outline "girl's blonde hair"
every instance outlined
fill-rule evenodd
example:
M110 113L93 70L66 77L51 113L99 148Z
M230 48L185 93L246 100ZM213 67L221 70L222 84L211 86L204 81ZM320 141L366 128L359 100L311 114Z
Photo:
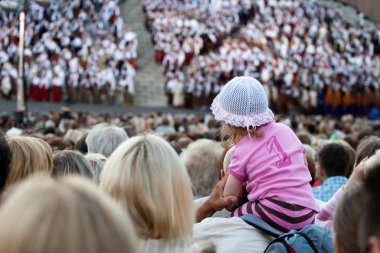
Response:
M16 137L10 137L7 139L12 155L9 173L7 177L6 184L6 188L26 178L31 175L41 172L42 173L50 173L52 166L52 150L50 146L44 141L38 138L26 136L20 136Z
M223 123L221 129L221 139L226 142L225 143L226 148L230 149L230 148L234 146L244 137L248 135L252 138L261 138L263 137L263 133L262 133L258 130L262 127L261 126L254 129L246 128L242 127L238 127L225 123Z
M193 198L189 176L187 175L186 170L179 157L171 146L163 138L153 135L146 135L133 137L119 146L110 157L106 163L100 178L100 188L109 194L123 206L130 214L136 228L138 236L144 239L153 239L174 240L178 242L184 242L192 237L192 225L194 220L193 205Z
M122 209L109 197L84 179L72 176L57 181L42 175L30 178L21 184L16 186L9 194L0 210L0 252L15 253L22 253L26 252L33 253L49 252L60 253L81 253L85 252L98 253L132 253L137 252L137 243L131 221Z

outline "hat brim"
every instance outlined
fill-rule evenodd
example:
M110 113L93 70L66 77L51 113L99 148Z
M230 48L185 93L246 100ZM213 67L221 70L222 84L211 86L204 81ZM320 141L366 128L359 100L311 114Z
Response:
M228 124L232 125L236 127L245 127L243 128L252 127L257 127L274 121L274 114L268 107L264 112L259 114L241 115L234 114L227 111L223 109L219 102L218 95L214 100L210 108L214 116L216 121L222 121Z

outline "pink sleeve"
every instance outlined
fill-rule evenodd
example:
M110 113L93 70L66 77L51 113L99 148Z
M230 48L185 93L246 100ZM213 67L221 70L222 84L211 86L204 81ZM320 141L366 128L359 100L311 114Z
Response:
M244 167L242 164L241 160L236 153L236 151L235 149L233 156L232 154L231 162L229 166L229 173L239 180L243 182L247 181L246 180L246 175Z
M338 206L344 194L343 187L341 187L334 195L324 206L319 214L317 214L316 218L316 222L319 226L320 225L324 226L330 229L333 229L333 217Z

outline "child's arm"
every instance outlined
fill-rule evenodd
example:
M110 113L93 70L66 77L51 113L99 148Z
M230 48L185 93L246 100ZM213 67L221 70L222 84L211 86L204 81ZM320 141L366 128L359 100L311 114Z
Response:
M234 196L239 199L241 195L242 190L242 186L243 182L238 179L234 176L230 174L229 173L228 178L224 189L223 196L225 196L223 197ZM231 205L231 206L225 208L229 211L233 211L235 205Z

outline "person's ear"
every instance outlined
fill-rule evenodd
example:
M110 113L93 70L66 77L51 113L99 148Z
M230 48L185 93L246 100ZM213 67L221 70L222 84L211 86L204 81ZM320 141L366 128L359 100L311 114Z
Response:
M326 178L326 174L325 170L321 164L318 164L317 168L316 169L316 176L318 180L322 180L322 181Z
M380 253L380 238L376 236L371 236L368 240L368 242L370 250L371 253Z

